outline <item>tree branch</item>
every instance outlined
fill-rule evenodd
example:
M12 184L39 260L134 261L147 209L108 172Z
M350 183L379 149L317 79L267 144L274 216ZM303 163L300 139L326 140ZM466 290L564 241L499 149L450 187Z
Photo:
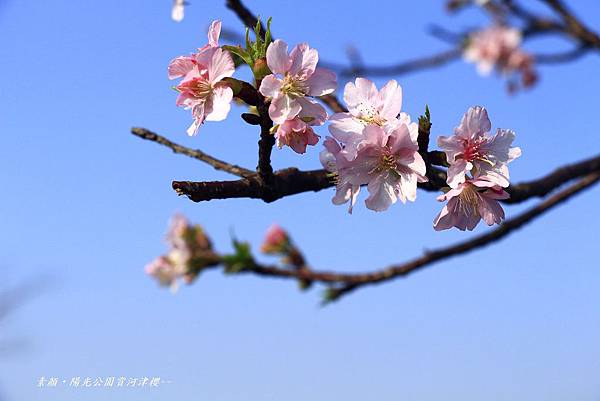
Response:
M175 143L162 136L144 128L135 127L131 129L131 133L143 139L149 140L165 146L173 150L174 153L179 153L204 162L217 170L225 171L234 175L241 177L247 177L255 175L255 172L236 165L228 163L213 157L202 151L197 149L192 149Z
M269 186L263 184L254 177L233 181L194 182L186 181L174 181L172 185L179 195L186 195L193 201L197 202L215 199L240 198L248 198L261 199L266 202L272 202L284 197L310 191L317 191L334 186L334 181L329 178L328 173L324 170L300 171L294 168L276 171L273 176L273 180ZM524 201L532 197L541 197L569 181L593 172L600 171L600 155L574 164L564 166L549 174L539 179L510 186L507 190L512 197L502 202L509 203L516 203ZM437 191L445 186L445 172L433 167L429 176L430 182L418 185L422 190Z
M330 271L322 271L312 270L307 266L303 269L288 269L271 265L264 265L256 263L241 270L240 273L247 273L270 277L294 279L310 282L317 282L334 285L329 290L327 300L332 301L360 287L377 284L405 276L438 262L456 256L484 247L503 238L570 198L600 181L600 172L596 172L586 176L576 183L543 201L533 207L511 219L507 220L498 227L486 233L448 247L427 251L424 255L406 263L395 265L376 271L364 273L341 273ZM210 267L218 267L218 258Z

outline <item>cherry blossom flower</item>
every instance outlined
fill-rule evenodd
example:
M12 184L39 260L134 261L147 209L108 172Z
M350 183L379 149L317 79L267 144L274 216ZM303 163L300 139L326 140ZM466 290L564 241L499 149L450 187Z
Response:
M465 60L476 63L478 72L483 75L487 75L495 68L503 74L508 75L516 73L520 73L522 86L527 87L531 86L537 81L537 75L534 69L534 62L533 57L520 48L522 38L520 33L517 29L499 25L495 25L483 30L475 32L470 35L468 43L463 53ZM512 80L509 84L509 89L513 90L518 86Z
M182 276L183 272L178 269L178 266L174 265L166 256L160 256L148 264L145 269L146 273L147 274L155 278L161 286L170 287L172 292L176 292L178 287L178 278Z
M331 137L327 137L324 142L325 149L320 152L320 162L327 171L335 175L336 183L336 194L332 199L332 203L336 205L344 204L350 201L348 212L351 214L360 190L360 185L354 185L346 182L342 183L339 178L338 169L342 168L349 163L346 158L344 158L339 155L342 149L339 143Z
M157 258L147 265L145 270L147 274L156 279L161 286L168 286L174 293L178 287L178 281L182 279L189 284L195 278L204 265L204 257L211 252L212 246L209 239L204 233L201 227L197 225L191 225L186 218L180 215L175 215L171 220L170 226L166 238L167 242L170 247L168 253Z
M365 202L367 208L377 211L383 211L387 209L399 199L404 203L408 200L412 201L416 199L417 182L426 182L426 167L424 161L418 152L417 138L418 134L418 127L416 123L411 123L408 116L404 115L400 124L389 132L377 125L368 125L363 132L364 137L355 159L348 161L341 153L341 145L335 156L335 162L331 159L322 161L336 165L329 168L336 171L338 176L338 193L341 199L350 199L355 196L354 190L357 186L366 185L369 195ZM328 146L333 147L331 142L327 142ZM327 155L321 159L328 159ZM347 191L341 193L340 189Z
M284 146L288 146L298 154L302 154L306 152L307 145L316 145L319 140L319 136L315 134L309 123L304 122L301 118L296 117L293 119L284 121L278 128L275 134L276 140L276 144L280 149Z
M283 124L285 120L290 120L297 116L303 107L311 107L306 105L309 101L305 96L321 96L332 93L335 89L337 84L335 75L332 71L316 67L318 60L318 52L310 47L305 42L294 47L288 56L288 45L283 41L278 39L270 44L266 53L267 64L272 73L264 77L259 88L260 93L272 100L269 109L269 115L276 124ZM320 104L313 106L323 108Z
M446 157L449 164L447 182L451 188L457 188L461 183L465 182L467 173L483 176L487 176L490 181L502 187L507 187L509 183L509 173L507 164L521 155L521 149L517 147L510 147L516 135L513 131L504 129L497 129L496 134L492 136L485 135L491 130L491 124L486 109L480 106L470 107L463 117L459 126L455 128L454 135L447 137L442 135L438 139L438 146L446 153Z
M389 80L379 92L374 83L366 78L356 78L354 83L350 82L346 84L344 92L344 100L348 107L349 112L333 114L330 118L329 130L333 137L345 145L342 154L350 160L356 157L359 144L362 140L362 133L365 126L372 124L382 127L387 131L393 129L400 123L397 119L402 105L402 89L395 80Z
M283 253L290 244L290 240L288 235L286 231L282 229L279 225L275 224L271 225L266 233L265 238L261 246L261 252L268 254L274 254Z
M232 90L226 83L222 82L223 78L231 77L235 70L234 62L228 52L218 47L218 39L221 25L219 21L214 21L209 31L209 44L199 49L199 52L189 57L185 56L174 59L169 66L169 78L174 79L182 77L182 81L175 87L180 93L175 104L191 110L194 121L186 132L191 136L196 134L200 126L205 120L212 121L221 121L227 117L233 96Z
M433 225L435 230L439 231L455 227L462 231L467 230L472 231L482 218L487 225L500 224L504 218L504 212L498 200L508 198L509 194L504 191L503 188L488 180L487 177L479 177L475 179L470 179L462 183L457 187L438 197L438 201L447 201L447 203L435 219Z
M185 76L193 69L197 55L211 49L217 48L221 30L221 20L214 20L210 25L208 33L208 43L202 47L198 49L198 53L189 56L180 56L171 61L168 68L168 78L172 80L173 79L181 78Z
M509 67L508 61L513 53L518 50L521 42L521 34L517 29L499 25L495 25L475 32L470 35L468 43L464 51L464 57L467 61L476 63L478 72L483 75L488 75L496 67L501 69Z
M302 154L306 152L307 145L316 145L319 140L319 136L315 134L311 126L318 126L323 125L327 118L327 114L323 108L311 99L306 99L306 103L297 116L290 120L285 121L276 127L277 129L275 133L277 147L289 146L297 153Z

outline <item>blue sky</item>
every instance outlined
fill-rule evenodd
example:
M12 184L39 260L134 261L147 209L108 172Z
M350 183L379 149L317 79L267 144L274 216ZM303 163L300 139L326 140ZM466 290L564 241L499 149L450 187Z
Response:
M257 131L238 119L243 109L235 106L225 123L207 123L196 138L185 137L190 115L174 106L175 96L165 75L169 59L204 45L208 23L219 17L227 28L243 31L236 18L218 1L193 1L182 24L171 22L169 0L80 2L69 0L33 1L0 1L0 72L4 78L0 95L0 180L5 191L0 200L0 264L5 288L32 281L41 289L3 322L0 339L25 341L25 346L0 357L0 396L9 401L182 400L238 401L425 400L600 400L600 314L597 250L597 186L492 247L442 263L406 279L361 291L328 308L319 308L319 291L300 293L292 282L208 273L174 296L143 275L144 264L164 251L163 236L169 216L178 211L204 226L220 251L229 249L230 229L257 248L266 228L275 221L288 229L314 266L349 271L371 269L412 258L423 250L467 238L471 234L433 231L431 224L440 207L433 194L420 192L417 202L376 214L360 203L352 216L330 203L331 191L303 194L268 205L258 201L234 200L196 204L176 196L169 186L172 179L208 180L228 178L202 164L129 135L131 126L143 126L181 143L252 168L256 162ZM434 135L449 134L469 105L487 106L493 126L514 129L524 156L510 166L514 181L536 178L559 165L595 155L600 147L597 131L598 57L591 55L571 64L540 68L541 82L533 90L510 97L500 79L478 77L473 66L458 62L443 68L398 78L404 90L403 110L415 117L430 105ZM429 22L457 29L486 23L477 11L448 17L440 1L380 2L374 5L311 1L248 1L255 12L273 16L273 32L291 44L306 41L319 50L322 60L344 60L344 48L351 43L373 64L407 59L445 49L445 45L424 32ZM100 389L36 388L38 377L158 376L173 382L154 389ZM302 157L286 149L274 151L274 167L318 168L318 146ZM600 8L595 0L578 1L576 10L591 26L600 27ZM564 40L541 39L526 45L532 51L566 47ZM531 204L508 207L509 216Z

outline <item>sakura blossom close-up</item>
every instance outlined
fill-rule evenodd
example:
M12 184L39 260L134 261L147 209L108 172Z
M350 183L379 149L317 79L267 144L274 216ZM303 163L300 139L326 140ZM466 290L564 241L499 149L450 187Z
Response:
M504 191L502 187L486 179L488 177L479 177L479 178L462 182L457 188L451 189L446 193L438 197L438 201L447 201L442 210L434 220L434 229L438 231L455 227L462 231L468 230L472 231L482 218L488 226L501 223L504 218L504 212L498 200L509 198L509 194Z
M596 96L600 91L600 2L565 0L447 0L355 2L247 0L179 0L108 2L0 0L0 39L2 52L2 181L0 247L3 275L0 291L0 366L0 401L353 401L388 400L431 401L599 401L600 271L597 267L597 200L600 195L600 139Z
M383 127L385 131L390 131L400 123L397 117L400 113L402 102L402 89L395 80L390 80L379 92L373 82L364 78L356 78L354 83L350 82L346 84L344 91L344 100L348 107L349 112L333 114L330 119L329 130L333 137L345 145L341 153L351 160L356 157L359 144L362 137L363 129L368 125L375 125Z
M515 28L499 25L494 25L487 28L472 33L469 37L464 52L464 56L465 60L476 64L477 70L481 75L488 75L496 68L502 75L509 75L517 73L521 74L521 85L526 88L532 86L537 80L537 74L535 70L533 57L521 48L522 38L522 33ZM509 88L515 88L518 84L513 81L509 83Z
M467 173L488 177L490 181L501 187L509 187L509 178L508 163L521 156L521 148L511 146L516 134L510 130L499 128L493 136L488 135L491 130L491 123L486 109L480 106L470 108L464 115L459 126L455 128L454 135L448 137L444 136L438 137L438 145L445 153L449 164L447 181L449 186L453 188L464 182Z
M403 202L416 200L417 190L417 182L427 182L425 162L418 152L417 136L418 128L416 123L410 121L410 117L402 114L396 127L387 133L379 125L369 125L364 128L361 141L355 144L356 148L356 156L352 161L348 161L340 150L335 157L336 169L339 182L343 185L354 187L366 185L369 195L365 202L367 208L377 211L384 211L399 200Z
M319 58L317 50L309 47L306 43L299 44L293 48L288 55L288 44L278 38L269 45L266 54L267 65L273 73L263 78L259 90L261 94L271 99L269 110L269 115L275 124L280 124L297 116L304 107L317 107L321 108L324 106L313 104L307 96L322 96L332 93L337 87L336 75L331 71L317 66ZM321 113L326 113L324 109Z
M231 77L235 70L234 63L229 53L217 46L221 23L217 21L212 24L209 33L209 44L202 48L196 53L189 57L180 57L173 60L169 66L169 79L183 78L175 88L180 93L175 104L191 110L194 121L187 131L188 135L195 135L204 121L221 121L226 118L231 108L230 104L233 98L233 93L230 87L222 82L223 78Z

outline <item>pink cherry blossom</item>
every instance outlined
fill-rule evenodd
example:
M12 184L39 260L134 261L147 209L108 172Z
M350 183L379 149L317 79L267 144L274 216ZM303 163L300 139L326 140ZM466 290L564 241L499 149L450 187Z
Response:
M473 180L468 180L462 183L457 187L438 197L438 201L447 201L447 203L435 219L433 224L436 231L448 229L454 226L462 231L467 230L472 231L482 218L487 225L500 224L504 218L504 212L498 200L508 198L509 194L504 191L503 188L490 181L485 177L481 177Z
M467 61L476 63L478 72L483 75L487 75L495 68L504 75L521 73L521 86L528 87L534 84L537 79L537 75L534 69L534 62L533 57L520 48L521 40L521 34L517 29L499 25L495 25L483 30L475 32L470 35L469 41L464 51L464 57ZM514 80L509 81L509 89L515 89L518 85Z
M319 136L315 134L313 130L308 123L297 117L293 119L284 121L278 128L275 134L277 147L281 148L284 146L288 146L293 149L296 153L302 154L306 152L307 145L316 145L319 140Z
M510 147L516 135L513 131L499 128L494 136L487 135L491 129L491 124L486 109L480 106L470 107L463 117L459 126L455 128L454 135L447 137L442 135L438 139L438 146L446 153L446 157L449 164L447 182L451 188L456 188L467 179L465 174L469 173L487 177L496 184L506 188L509 184L509 173L507 164L521 155L521 149L517 147Z
M174 79L181 78L188 74L193 68L198 54L205 52L205 51L219 47L218 43L221 30L221 21L215 20L210 25L208 33L208 43L202 47L198 49L198 53L187 56L180 56L171 61L168 68L168 78L172 80Z
M495 25L475 32L470 35L468 43L464 51L464 57L467 61L476 63L478 72L484 75L489 74L495 66L504 70L508 65L508 61L513 53L518 50L521 42L521 34L517 29L499 25Z
M161 286L170 287L171 291L173 292L177 291L178 285L178 279L183 276L184 272L181 268L181 265L176 265L166 256L160 256L148 264L145 269L146 273L147 274L156 279Z
M404 120L396 127L389 132L377 125L368 125L363 132L364 139L355 159L348 161L341 153L341 146L334 160L321 160L327 162L334 163L335 167L329 169L336 170L338 177L338 190L343 189L351 193L346 195L346 199L352 199L356 186L367 185L369 196L364 203L368 208L377 211L384 211L400 199L403 203L407 200L414 201L416 197L417 182L426 182L426 167L424 161L418 152L417 138L418 134L418 127L416 123L411 123L408 116L404 116ZM333 146L329 141L328 146Z
M327 118L327 114L323 108L311 99L306 99L305 105L297 116L278 125L275 135L276 139L276 143L278 147L288 146L293 149L296 153L302 154L306 152L307 145L316 145L319 140L319 136L315 134L311 126L316 126L323 125Z
M325 149L320 152L320 161L324 168L329 172L335 174L336 180L336 194L332 199L332 203L339 205L344 204L350 201L348 212L351 213L356 202L357 197L360 191L360 185L354 185L346 182L342 183L339 177L338 170L349 164L346 158L341 157L340 154L342 148L336 140L330 137L327 137L324 142Z
M222 82L223 78L231 77L235 70L234 62L228 52L218 47L218 39L221 25L219 21L215 21L211 25L209 33L209 44L200 49L198 53L188 56L178 57L169 64L169 78L173 79L181 77L184 79L175 87L180 93L175 104L191 110L194 121L187 131L190 136L195 135L201 125L205 120L212 121L220 121L226 118L230 109L233 96L232 90L226 83Z
M173 292L177 290L178 286L178 281L182 278L185 282L190 283L197 276L202 266L203 261L206 255L211 255L212 244L199 225L191 225L186 218L180 215L175 215L171 220L166 238L169 248L167 254L157 258L146 266L146 273L155 278L161 286L169 286Z
M366 78L356 78L354 83L350 82L346 84L344 92L344 100L348 107L349 112L333 114L330 118L329 130L333 137L346 146L342 152L350 161L357 156L358 144L362 139L362 133L365 126L372 124L382 127L388 132L399 124L397 117L399 115L402 103L402 89L395 80L389 80L379 92L374 83Z
M315 49L311 49L305 42L294 47L288 56L288 45L283 41L278 39L270 44L266 54L267 64L272 73L263 78L259 89L260 93L272 100L269 109L269 115L276 124L282 124L286 120L292 119L298 115L303 107L307 107L308 100L305 96L321 96L332 93L335 89L337 84L335 74L327 69L317 68L318 58L318 53Z
M279 253L283 252L290 244L290 240L288 235L286 231L282 229L279 225L274 224L269 227L266 233L265 238L261 246L261 251L268 254Z

